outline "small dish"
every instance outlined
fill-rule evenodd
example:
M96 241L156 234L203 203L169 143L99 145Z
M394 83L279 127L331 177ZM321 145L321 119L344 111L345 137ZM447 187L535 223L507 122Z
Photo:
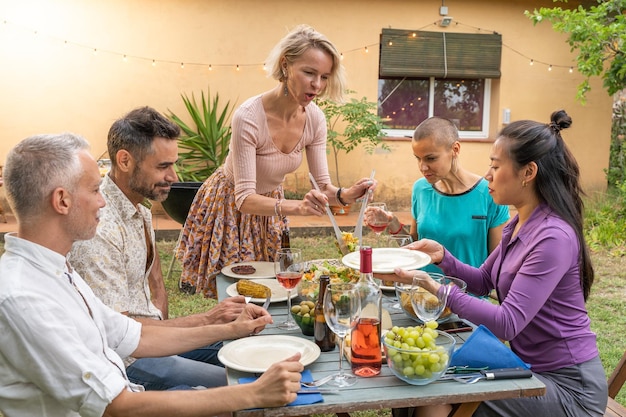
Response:
M270 288L272 295L270 302L273 303L278 302L282 302L287 300L287 291L280 285L276 279L253 279L253 281L266 286ZM226 288L226 293L230 296L235 296L239 295L236 286L235 282ZM267 300L264 298L251 298L250 301L256 304L262 304ZM292 299L298 295L297 292L292 291L291 296Z
M421 268L431 263L431 259L426 253L419 251L402 248L372 248L372 268L374 273L387 274L393 273L395 268L399 268L411 270ZM342 259L343 264L351 268L359 270L360 266L360 252L356 251L344 256Z
M226 276L236 279L264 279L275 278L274 263L266 261L250 261L244 262L234 263L223 268L222 267L221 273ZM255 272L251 274L244 275L233 272L233 268L244 265L249 265L255 268Z

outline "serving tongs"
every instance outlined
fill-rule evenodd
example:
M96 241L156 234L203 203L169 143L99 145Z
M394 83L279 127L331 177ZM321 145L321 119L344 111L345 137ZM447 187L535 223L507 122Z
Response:
M350 251L344 241L342 233L330 208L328 204L326 204L325 207L326 212L329 217L331 222L338 242L339 248L343 255L347 255ZM309 171L309 177L314 187L317 191L321 191L312 174Z
M359 248L362 246L362 235L364 212L372 192L369 188L368 190L362 199L362 202L359 214L355 228L354 236L358 241ZM370 177L370 180L373 180L375 174L375 170L372 170Z

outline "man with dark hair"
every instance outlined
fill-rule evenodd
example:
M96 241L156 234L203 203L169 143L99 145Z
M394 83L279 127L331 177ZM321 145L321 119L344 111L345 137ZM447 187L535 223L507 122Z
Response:
M178 138L180 131L177 125L151 107L141 107L131 111L113 123L108 134L107 146L111 162L111 170L102 180L101 190L107 205L102 211L99 227L93 239L76 243L72 249L71 262L99 298L108 306L139 321L144 325L181 326L188 327L233 321L243 310L245 303L244 297L234 297L224 301L207 312L168 320L168 300L155 239L150 210L144 205L148 200L162 201L167 198L171 184L178 180L174 167L178 157ZM148 390L162 390L181 385L212 387L226 384L225 373L217 358L220 343L165 358L126 359L127 371L130 380L143 386Z

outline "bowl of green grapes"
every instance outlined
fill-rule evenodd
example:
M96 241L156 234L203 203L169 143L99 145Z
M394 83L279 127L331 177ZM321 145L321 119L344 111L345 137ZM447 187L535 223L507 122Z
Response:
M412 385L426 385L440 378L447 371L456 342L452 336L442 331L436 330L437 323L433 321L427 323L423 326L399 327L395 326L384 335L383 345L388 365L394 375L400 379Z

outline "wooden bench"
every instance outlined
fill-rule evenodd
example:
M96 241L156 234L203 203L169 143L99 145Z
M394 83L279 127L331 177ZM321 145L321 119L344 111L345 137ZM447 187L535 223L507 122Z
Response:
M621 389L626 380L626 351L608 379L608 394L609 396L606 411L604 415L606 417L626 417L626 408L614 400Z

